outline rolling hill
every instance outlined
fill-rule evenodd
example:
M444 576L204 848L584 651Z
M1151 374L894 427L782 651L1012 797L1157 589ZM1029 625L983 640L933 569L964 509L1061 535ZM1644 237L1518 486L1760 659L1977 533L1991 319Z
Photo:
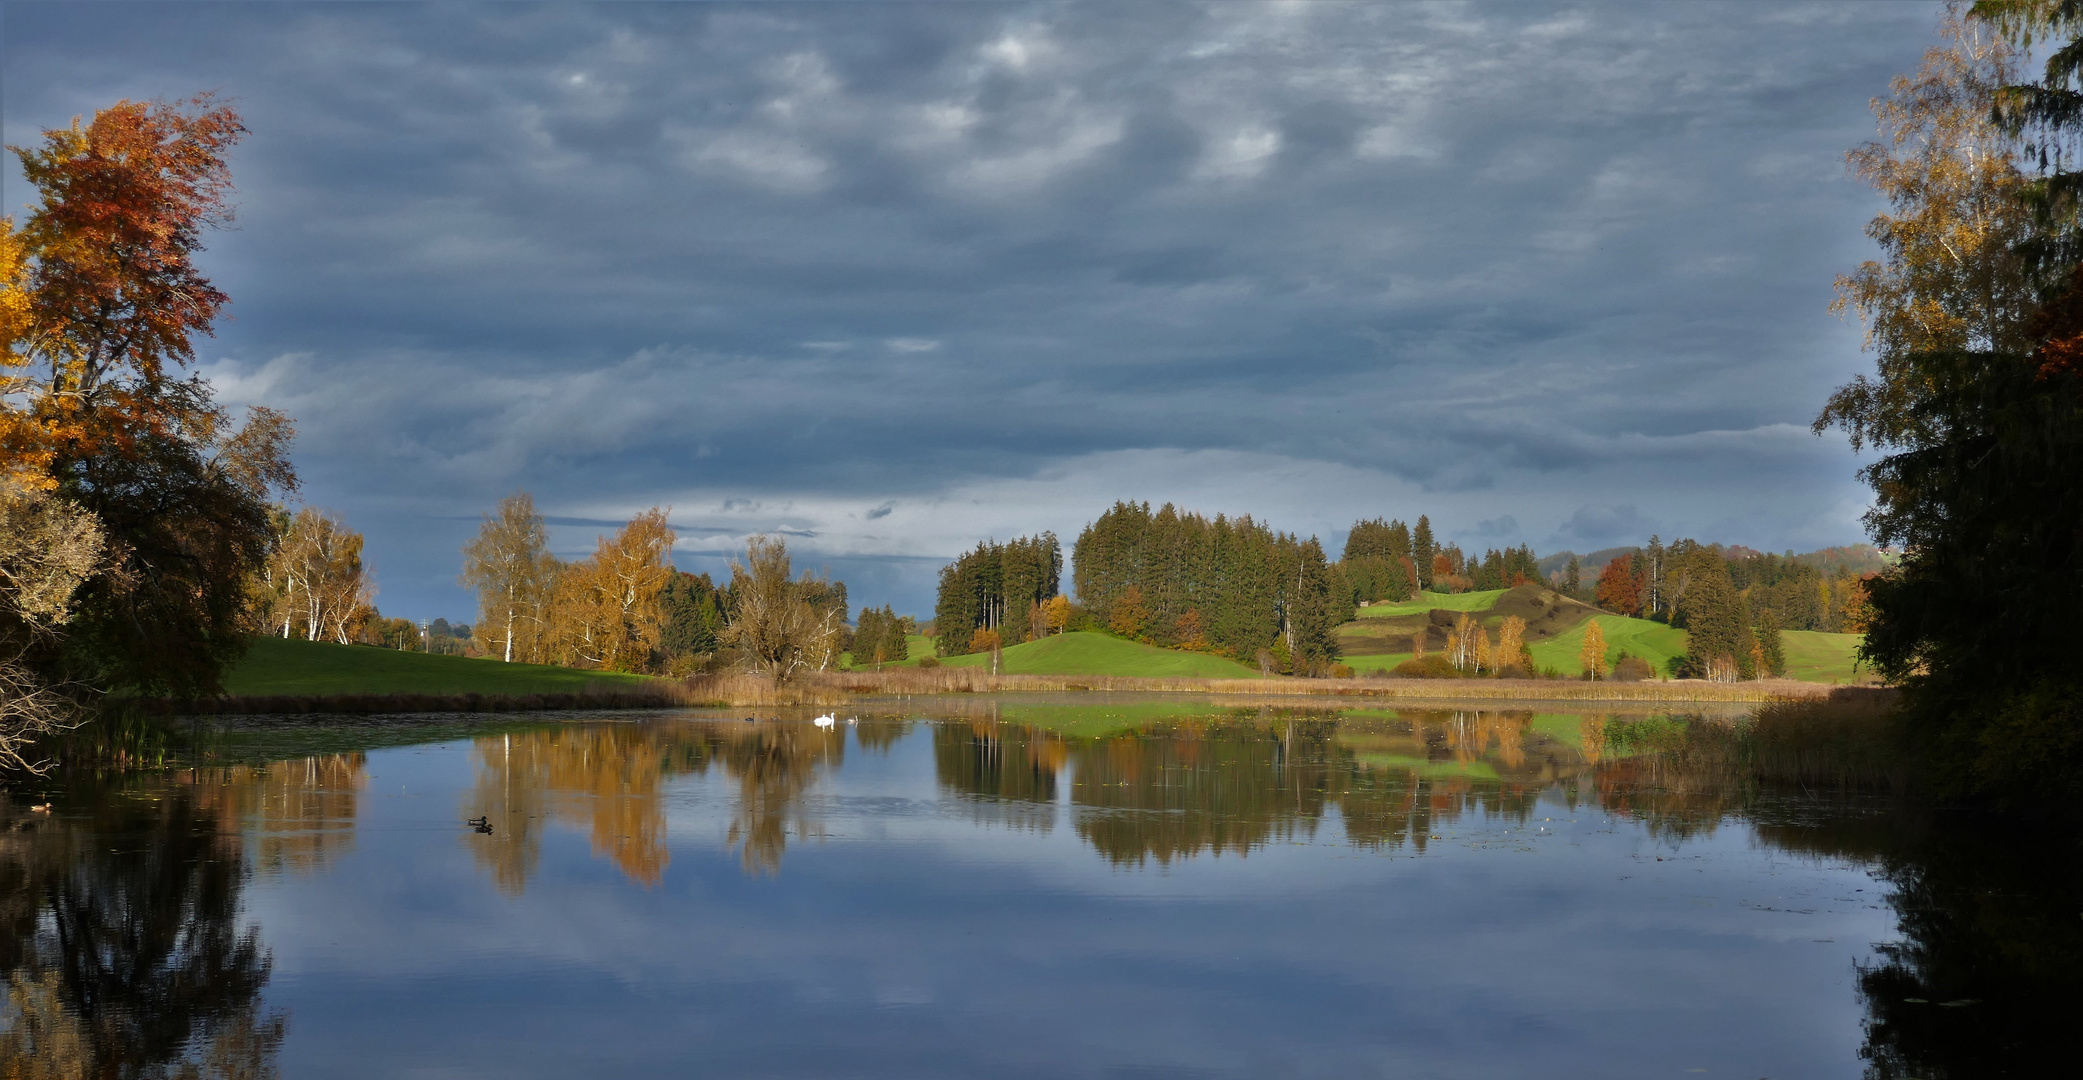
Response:
M1160 677L1258 678L1258 671L1229 659L1206 654L1158 648L1093 632L1072 632L1004 648L1002 674L1101 675ZM941 663L951 667L987 667L991 661L987 653L945 658ZM921 654L931 654L929 641Z

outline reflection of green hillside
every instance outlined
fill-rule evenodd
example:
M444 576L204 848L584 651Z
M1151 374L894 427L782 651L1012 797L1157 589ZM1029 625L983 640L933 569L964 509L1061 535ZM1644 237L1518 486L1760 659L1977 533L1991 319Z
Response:
M1483 761L1433 761L1426 759L1389 753L1373 753L1355 752L1352 760L1364 767L1404 771L1424 778L1453 777L1476 778L1490 780L1499 779L1495 766Z

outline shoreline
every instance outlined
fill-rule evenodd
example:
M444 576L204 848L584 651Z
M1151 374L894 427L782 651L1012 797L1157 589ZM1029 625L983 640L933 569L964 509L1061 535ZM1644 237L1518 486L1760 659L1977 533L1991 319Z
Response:
M754 706L840 706L872 698L891 699L1019 693L1115 693L1289 701L1407 702L1451 705L1554 702L1585 704L1762 704L1771 702L1828 700L1848 691L1861 697L1893 693L1878 687L1810 683L1781 679L1718 684L1701 680L1662 680L1627 683L1548 680L1298 679L1228 679L1053 675L996 675L964 669L816 673L776 688L763 679L744 675L705 676L641 689L543 694L488 694L360 693L321 695L230 696L193 702L154 701L143 704L152 713L177 716L446 713L507 713L638 710Z

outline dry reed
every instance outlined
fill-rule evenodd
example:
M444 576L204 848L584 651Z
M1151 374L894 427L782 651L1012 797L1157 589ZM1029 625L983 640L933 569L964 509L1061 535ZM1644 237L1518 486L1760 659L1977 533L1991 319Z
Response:
M572 693L502 695L374 694L227 697L190 702L150 702L150 712L181 715L466 712L507 712L588 709L639 709L706 706L840 706L860 697L902 697L965 694L1086 692L1225 695L1254 698L1332 698L1383 701L1468 702L1547 701L1662 704L1759 703L1827 698L1833 688L1787 680L1721 683L1690 680L1630 683L1499 679L1228 679L1069 675L995 675L972 668L898 669L875 672L830 672L806 674L777 687L763 677L738 672L698 675L681 681L655 680L640 688L588 688Z
M1897 693L1885 690L1859 690L1844 688L1818 700L1773 702L1755 710L1748 732L1750 769L1762 780L1826 789L1861 789L1903 792L1911 786L1912 758L1900 717Z

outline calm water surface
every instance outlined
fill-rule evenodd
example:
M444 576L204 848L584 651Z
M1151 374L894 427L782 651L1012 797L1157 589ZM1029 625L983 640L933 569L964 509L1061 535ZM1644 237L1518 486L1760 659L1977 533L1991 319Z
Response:
M0 1076L1459 1077L1787 1077L2045 1075L2073 1021L2083 929L2076 851L1884 805L1744 791L1688 751L1686 720L1519 712L1345 712L1013 700L880 708L827 732L794 715L747 722L688 713L482 726L461 717L226 733L202 767L106 779L54 779L0 813L0 967L8 977Z

